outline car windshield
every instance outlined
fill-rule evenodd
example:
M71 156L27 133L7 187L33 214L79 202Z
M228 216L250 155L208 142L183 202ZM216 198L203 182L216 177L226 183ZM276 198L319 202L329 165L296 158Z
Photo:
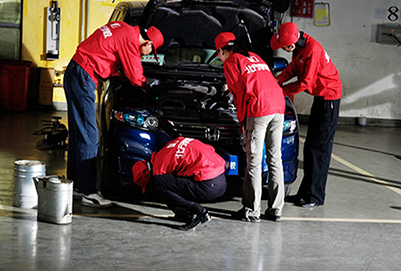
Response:
M158 65L166 67L171 67L184 66L191 65L208 64L216 66L222 66L223 62L217 57L211 57L216 50L201 48L171 48L158 52ZM146 56L142 56L141 61L149 63L156 63L155 55L151 54Z

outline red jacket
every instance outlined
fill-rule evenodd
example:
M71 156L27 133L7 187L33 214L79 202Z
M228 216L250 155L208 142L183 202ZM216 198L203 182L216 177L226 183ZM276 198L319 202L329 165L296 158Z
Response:
M235 105L237 108L237 115L239 122L243 125L247 117L260 117L278 113L283 114L285 110L285 102L282 90L276 81L267 64L256 54L249 52L250 56L247 57L239 53L231 53L229 57L224 63L224 71L228 87L233 96Z
M331 60L329 56L320 44L320 43L307 34L302 34L306 39L306 43L304 47L297 46L297 48L293 51L292 60L290 63L277 78L279 83L282 84L292 78L297 76L297 81L283 86L284 95L287 96L296 94L302 91L305 91L314 96L320 97L326 100L336 100L341 98L341 92L342 84L337 70Z
M106 79L116 73L123 67L124 73L133 85L143 86L145 79L143 75L143 68L140 60L141 54L139 50L139 39L140 31L138 26L133 27L121 21L117 21L106 24L98 29L79 45L73 58L91 77L96 84L99 78Z
M152 175L159 175L170 174L185 177L194 177L194 181L202 181L214 178L224 173L226 161L221 156L217 154L212 146L205 144L198 140L191 138L178 137L178 138L171 141L159 151L153 153L150 161L153 167Z

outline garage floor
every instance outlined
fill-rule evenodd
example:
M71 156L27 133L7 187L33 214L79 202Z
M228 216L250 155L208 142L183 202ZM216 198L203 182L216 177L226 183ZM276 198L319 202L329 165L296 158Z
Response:
M214 219L205 227L200 227L190 232L182 232L175 229L179 223L171 220L172 212L162 205L144 200L140 201L132 199L128 202L116 202L114 207L102 210L82 207L78 201L74 202L72 224L60 225L37 221L37 210L13 207L14 161L23 159L45 161L47 175L65 175L66 154L64 150L38 150L35 143L43 138L32 134L43 127L41 120L50 120L53 115L62 116L61 123L67 123L66 112L36 112L10 113L0 112L0 270L192 270L196 271L227 270L294 270L298 271L323 270L399 270L401 249L401 160L395 156L401 155L401 128L387 128L348 126L339 126L336 136L327 189L326 205L310 209L305 209L285 203L282 222L261 221L257 224L231 220L229 215L241 207L240 197L234 194L223 201L206 205ZM294 194L302 177L302 147L301 143L299 176L293 188ZM306 126L301 126L301 142L304 138Z

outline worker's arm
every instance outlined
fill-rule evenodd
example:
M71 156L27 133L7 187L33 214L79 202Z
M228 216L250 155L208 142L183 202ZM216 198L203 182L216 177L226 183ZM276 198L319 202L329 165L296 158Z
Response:
M146 79L143 74L143 69L142 64L140 59L141 55L139 51L138 45L134 44L129 45L131 46L122 46L118 53L124 70L124 73L130 81L132 85L136 85L144 88Z
M298 78L297 81L287 84L282 86L285 97L286 96L294 95L300 92L305 91L312 95L313 90L313 86L315 83L319 65L319 55L311 53L307 57L303 59L303 66L295 67L295 64L302 65L298 63L292 62L294 65L289 66L292 70L289 71L293 72L298 69L298 74L296 74ZM281 78L278 78L280 84L282 84ZM286 77L286 74L282 75ZM287 67L283 72L288 68Z

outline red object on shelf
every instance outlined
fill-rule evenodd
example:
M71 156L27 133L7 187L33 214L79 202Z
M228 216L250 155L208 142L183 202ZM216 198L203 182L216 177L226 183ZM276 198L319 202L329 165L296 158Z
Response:
M25 111L27 106L29 84L30 74L32 66L32 63L28 61L0 61L0 107L6 110L11 111Z
M313 18L314 6L314 0L291 0L291 16L295 17L312 18Z

